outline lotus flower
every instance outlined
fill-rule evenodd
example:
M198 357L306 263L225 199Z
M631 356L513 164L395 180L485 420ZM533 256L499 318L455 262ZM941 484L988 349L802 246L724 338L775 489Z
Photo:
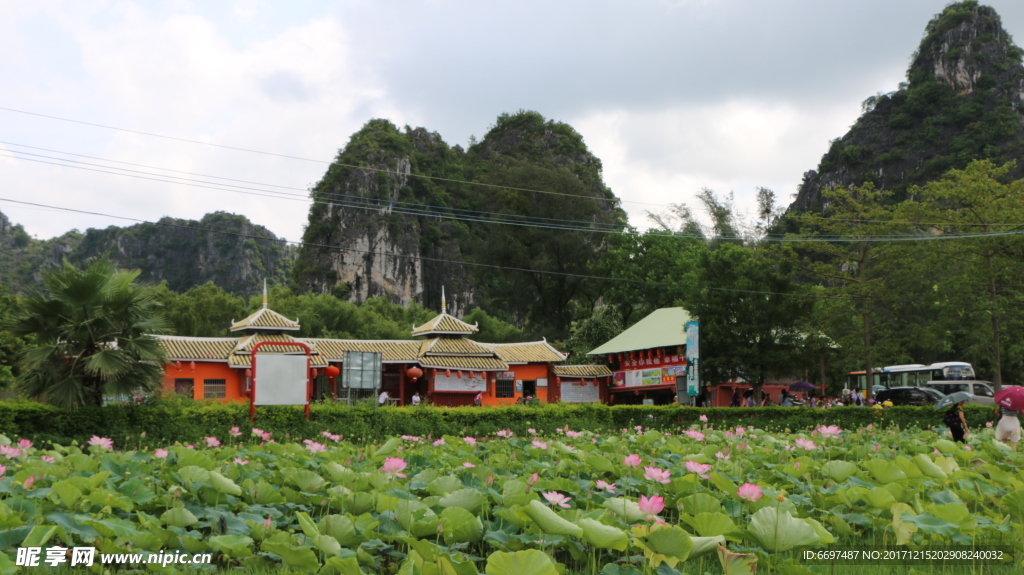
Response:
M817 432L826 438L836 437L843 432L839 427L834 425L828 426L822 426L816 429Z
M468 436L463 438L463 439L467 444L471 446L475 446L477 444L477 440L473 437Z
M881 447L880 444L876 443L872 445L872 449L874 452L878 452L879 451Z
M528 428L527 430L529 434L534 435L537 433L535 429L533 428Z
M167 449L161 448L157 448L154 452L153 456L159 459L163 459L167 458L169 453Z
M532 443L532 447L543 450L545 450L548 448L548 444L542 441L537 440L533 440Z
M6 466L0 465L0 476L1 476L5 475L6 471Z
M687 471L693 473L697 474L704 479L708 479L709 477L706 473L711 470L711 465L707 464L702 464L692 460L688 460L685 464Z
M252 428L252 433L254 436L261 437L263 436L264 432L263 430L256 428Z
M687 430L685 433L688 437L697 441L703 441L705 438L705 434L701 432L692 430Z
M702 422L706 422L708 421L708 417L705 415L701 415L700 414L699 419Z
M215 437L208 437L204 439L208 448L215 448L221 445L220 441Z
M505 430L500 430L495 433L499 437L505 438L507 439L513 437L514 433L507 429L503 429Z
M556 491L543 493L544 498L553 506L557 505L567 509L571 507L568 503L571 499Z
M18 443L18 448L26 450L32 448L32 443L30 440L26 439L21 439Z
M444 438L441 438L436 440L431 444L435 447L438 447L446 444L446 442Z
M272 520L271 516L268 515L265 521L264 522L264 528L267 529L271 528L272 524Z
M247 460L236 457L233 461L234 464L245 465L246 465L250 462Z
M466 468L474 468L476 467L475 464L474 464L470 462L465 462L461 465Z
M639 455L635 454L630 454L623 459L622 464L628 467L634 468L641 466L642 460Z
M228 432L230 436L234 437L238 437L241 436L241 431L240 433L239 427L235 426L230 428L229 432Z
M302 442L306 445L306 449L312 454L324 452L327 450L326 445L307 439Z
M54 463L56 459L52 456L42 456L41 459L44 463Z
M646 514L648 520L655 520L659 522L664 522L656 516L664 509L664 498L660 496L654 495L649 498L643 495L641 495L638 505L641 511Z
M32 488L34 484L35 480L35 476L33 475L28 478L23 482L22 487L27 490Z
M794 441L797 446L809 451L815 450L817 447L813 441L799 438Z
M724 460L728 460L732 457L731 456L726 454L721 451L717 451L715 455L717 459Z
M7 459L13 459L21 455L21 450L8 446L0 445L0 453L7 457Z
M535 472L530 477L527 481L528 485L532 486L532 485L536 484L539 480L539 473Z
M610 484L602 480L596 480L596 486L598 489L602 489L608 492L613 494L615 493L616 485L613 483Z
M655 481L663 484L667 484L671 483L670 476L670 472L659 468L649 467L645 467L644 477L649 480Z
M736 428L735 433L736 436L743 436L746 431L746 428L740 426Z
M746 500L752 502L758 501L763 495L761 488L755 484L750 483L748 482L739 487L737 495L740 499Z
M417 436L406 435L402 435L401 438L406 441L415 442L420 442L421 438Z
M568 430L565 433L566 436L572 438L579 438L581 435L581 433L576 431Z
M112 449L113 441L109 438L102 438L98 436L93 435L88 442L88 445L99 448L104 449Z
M380 468L384 473L403 478L407 477L406 475L401 473L408 465L402 458L386 458L383 466Z

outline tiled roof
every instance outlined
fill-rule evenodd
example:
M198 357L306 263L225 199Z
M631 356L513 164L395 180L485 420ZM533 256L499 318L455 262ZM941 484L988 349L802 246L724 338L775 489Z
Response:
M259 343L266 342L293 342L304 343L311 348L311 353L316 353L316 347L313 343L286 335L282 334L255 334L239 339L235 349L235 353L251 353L252 349ZM304 351L296 346L281 346L267 345L260 348L260 352L298 353Z
M301 340L316 345L317 351L325 357L335 361L341 361L345 351L377 352L382 353L382 362L402 362L415 363L419 356L421 347L424 342L420 341L382 340L347 340L309 338Z
M164 349L168 359L172 361L179 360L217 360L224 361L237 343L237 338L214 338L153 335Z
M559 352L544 340L537 342L533 342L502 344L479 343L478 345L490 349L504 361L510 363L551 363L564 361L566 356Z
M569 365L565 366L554 366L554 374L561 377L567 377L594 378L611 376L612 372L604 365Z
M246 318L233 324L230 328L231 332L247 330L271 330L296 331L300 329L299 323L289 319L274 311L264 307Z
M474 356L493 357L495 354L493 350L478 344L470 340L460 338L456 339L450 338L434 338L424 342L425 345L421 348L421 353L425 355L443 355Z
M235 368L250 367L253 357L249 354L232 354L227 361L230 366ZM310 359L310 364L312 368L322 368L327 367L328 363L327 359L314 353ZM262 354L266 347L261 347L259 353ZM282 348L285 349L299 349L297 348Z
M449 356L424 356L417 362L422 366L428 368L485 371L505 371L509 368L505 362L495 357Z
M466 323L446 313L442 313L419 327L415 327L412 332L413 337L437 334L461 334L466 335L474 333L478 331L477 326Z

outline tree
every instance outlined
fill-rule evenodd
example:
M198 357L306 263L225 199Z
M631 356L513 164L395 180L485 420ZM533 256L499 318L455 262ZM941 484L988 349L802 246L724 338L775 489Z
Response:
M48 293L29 296L24 299L24 312L12 320L11 331L17 336L36 336L35 346L22 353L18 385L28 396L65 408L90 405L102 406L104 395L124 395L139 389L150 390L159 387L164 371L165 352L156 340L148 335L165 331L166 326L152 292L136 284L139 271L119 271L106 259L91 262L83 271L66 262L61 266L44 272L43 278Z
M9 389L14 382L18 373L17 358L27 344L24 338L16 336L9 331L0 327L0 389ZM20 309L20 305L17 297L5 293L2 286L0 286L0 318L9 318L17 314Z
M595 349L621 333L623 329L621 318L617 309L611 305L597 307L590 317L574 322L570 329L571 335L565 345L565 349L570 353L567 364L571 365L599 363L604 359L586 355L592 350Z
M718 249L706 252L702 258L697 287L683 304L700 321L702 379L717 382L741 378L752 385L759 401L764 380L770 376L788 375L799 358L801 343L805 340L797 325L809 314L811 300L804 298L790 278L791 268L786 260L733 244L722 244Z

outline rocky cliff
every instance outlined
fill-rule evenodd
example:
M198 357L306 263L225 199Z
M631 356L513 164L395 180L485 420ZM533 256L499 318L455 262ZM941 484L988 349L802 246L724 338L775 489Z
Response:
M554 280L540 271L581 272L601 248L601 235L575 230L558 232L550 227L550 220L572 220L574 227L626 221L617 200L602 182L600 161L587 150L579 134L566 124L550 121L531 111L501 116L483 139L466 150L446 144L438 134L422 128L400 130L386 120L372 120L353 136L312 192L313 204L293 276L302 290L340 295L355 301L382 295L397 303L416 301L429 308L438 309L444 286L450 311L458 315L477 305L523 324L531 313L563 314L576 282L569 278ZM466 266L463 261L496 267ZM552 195L527 190L556 191ZM512 266L529 272L509 272ZM510 221L532 225L509 225Z
M102 230L90 229L83 234L75 231L54 239L42 241L33 239L19 226L12 224L0 213L0 280L9 291L22 292L41 284L41 272L66 258L73 263L80 263L89 258L106 256L123 269L141 269L140 281L155 283L166 280L170 289L180 293L211 280L230 293L249 295L259 293L264 278L273 283L287 283L294 258L294 250L264 227L253 224L243 216L219 212L207 215L200 221L165 218L154 224L146 223L123 228L112 226Z
M999 163L1018 160L1011 177L1024 177L1024 82L1023 51L1013 44L994 9L970 1L949 5L926 26L925 35L908 69L907 80L895 92L869 97L864 103L864 112L848 133L833 142L816 170L806 172L792 209L803 211L823 209L821 190L873 183L879 188L893 190L895 201L906 199L910 187L935 179L951 169L963 167L975 159L992 159Z

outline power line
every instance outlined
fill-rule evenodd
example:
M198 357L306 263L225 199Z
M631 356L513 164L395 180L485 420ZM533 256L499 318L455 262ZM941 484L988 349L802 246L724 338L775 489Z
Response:
M466 262L415 255L381 252L306 242L292 241L280 239L273 240L264 236L197 226L184 225L161 221L153 222L146 220L60 206L55 206L0 197L0 201L48 209L110 218L138 223L192 230L199 230L249 239L255 239L270 242L277 242L299 246L326 249L336 251L369 254L377 254L382 256L444 263L464 266L547 275L652 286L663 286L668 287L678 285L665 282L650 282L620 278L521 268L471 262ZM824 299L852 301L856 298L747 290L707 287L701 287L706 290L759 295L773 295L811 299Z
M610 198L593 197L534 189L512 187L508 186L418 174L404 174L392 170L347 164L335 161L326 161L257 150L205 142L183 138L110 126L21 110L0 106L0 110L95 127L188 143L288 159L346 167L351 168L432 180L453 183L458 183L500 189L600 200L615 203L627 203L663 207L667 207L662 204L625 200L616 197Z

